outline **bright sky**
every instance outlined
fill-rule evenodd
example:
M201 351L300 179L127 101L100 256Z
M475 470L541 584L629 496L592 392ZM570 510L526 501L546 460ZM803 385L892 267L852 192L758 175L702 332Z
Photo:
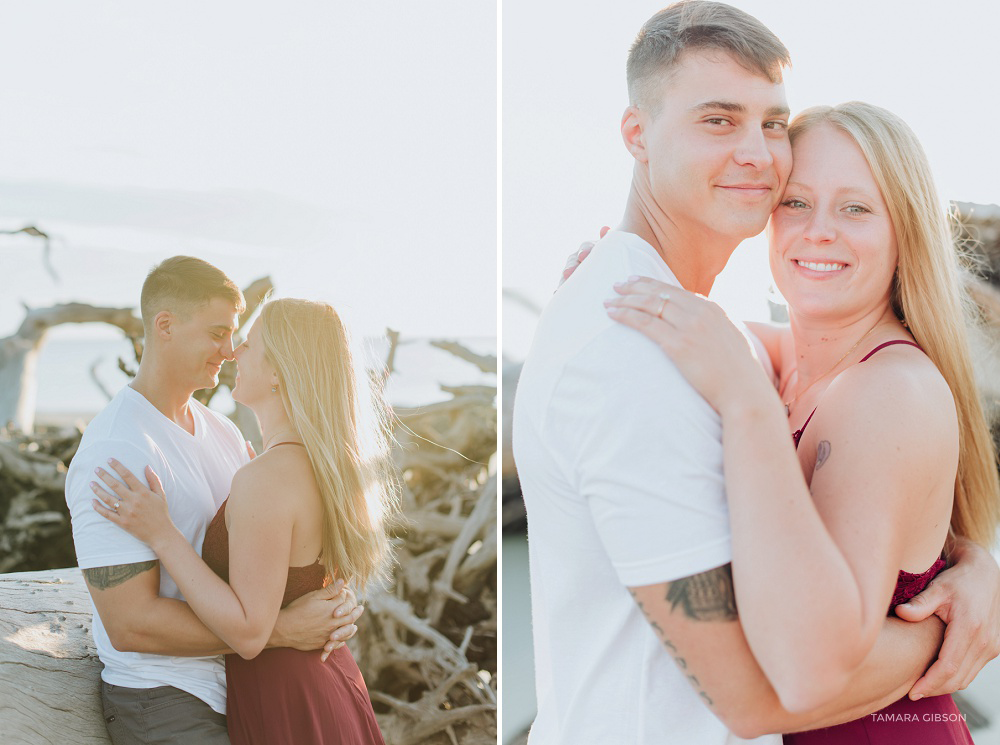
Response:
M52 258L62 282L54 282L43 269L38 241L0 235L0 338L14 331L22 316L20 301L36 306L73 300L110 305L135 305L144 275L156 261L182 252L215 262L241 285L270 272L280 294L327 300L352 320L356 333L379 333L388 325L408 336L493 336L496 332L496 5L440 0L419 3L269 2L98 2L48 1L10 4L4 9L0 65L3 70L4 112L0 119L0 229L17 229L30 223L57 236Z
M621 142L618 123L627 104L624 69L628 49L638 29L662 4L636 1L570 3L547 0L505 0L503 7L503 286L543 305L552 292L568 255L605 224L614 225L621 219L631 174L631 159ZM951 0L945 3L922 0L838 0L834 2L791 3L780 0L737 0L735 4L760 19L782 39L792 54L793 68L784 78L793 113L809 106L861 99L888 108L905 119L921 139L933 167L942 200L1000 204L1000 148L997 144L1000 100L994 92L1000 54L995 35L1000 13L996 5L978 0ZM739 318L767 318L766 297L770 280L766 264L766 247L762 237L749 241L735 253L712 295ZM505 297L503 312L504 356L521 360L529 347L535 316Z

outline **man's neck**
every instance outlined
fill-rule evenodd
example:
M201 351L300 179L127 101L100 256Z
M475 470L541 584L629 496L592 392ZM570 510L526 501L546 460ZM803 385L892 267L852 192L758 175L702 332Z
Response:
M129 383L130 387L139 393L166 417L189 432L193 431L193 421L189 407L192 390L180 387L172 380L168 372L152 364L146 365L144 359L135 378Z
M711 290L717 276L725 267L738 242L734 243L732 238L707 231L695 231L688 225L681 225L655 204L649 195L643 195L633 181L620 229L637 235L651 245L659 254L684 289L707 296Z

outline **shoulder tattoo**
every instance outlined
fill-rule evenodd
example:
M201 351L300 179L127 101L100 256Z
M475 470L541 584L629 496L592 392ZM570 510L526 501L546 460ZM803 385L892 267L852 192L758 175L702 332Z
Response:
M152 569L158 564L158 560L153 560L137 563L100 567L82 570L84 577L91 586L97 589L102 590L117 586L138 575Z
M734 621L738 619L738 614L733 584L731 563L702 573L673 581L668 586L666 598L671 605L672 612L680 607L689 619L701 621Z
M825 463L828 460L831 453L831 445L829 441L824 440L819 442L817 449L816 463L814 469L815 470L819 470Z

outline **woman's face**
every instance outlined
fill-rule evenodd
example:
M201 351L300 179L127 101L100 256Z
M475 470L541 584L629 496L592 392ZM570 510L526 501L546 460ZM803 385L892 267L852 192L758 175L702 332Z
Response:
M793 147L793 167L785 192L769 223L770 260L772 275L792 314L801 318L812 317L850 322L889 302L892 282L898 259L895 233L884 201L862 151L850 136L830 124L822 123L798 136Z
M270 388L277 383L277 376L272 366L265 358L259 318L254 323L246 337L246 341L233 351L237 364L237 373L235 385L232 391L232 399L249 406L264 397L274 394Z

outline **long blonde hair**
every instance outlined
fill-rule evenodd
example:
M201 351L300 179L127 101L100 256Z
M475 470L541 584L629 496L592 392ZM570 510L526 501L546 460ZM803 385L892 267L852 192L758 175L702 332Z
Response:
M360 589L371 580L385 580L392 553L386 526L398 510L398 483L389 452L389 411L379 395L367 385L366 377L355 373L348 332L335 310L328 304L284 297L264 304L260 318L265 356L277 371L283 404L308 453L322 500L324 516L321 558L330 575L353 581Z
M906 123L887 110L863 102L849 102L833 107L813 107L798 114L788 131L792 141L818 124L829 123L853 138L862 151L885 200L895 232L899 253L898 267L891 294L893 309L949 384L957 409L959 432L959 460L951 525L952 534L965 536L987 547L993 544L1000 519L1000 490L996 455L976 385L968 341L967 324L975 321L974 307L960 283L960 257L945 213L940 204L928 160L920 143Z

